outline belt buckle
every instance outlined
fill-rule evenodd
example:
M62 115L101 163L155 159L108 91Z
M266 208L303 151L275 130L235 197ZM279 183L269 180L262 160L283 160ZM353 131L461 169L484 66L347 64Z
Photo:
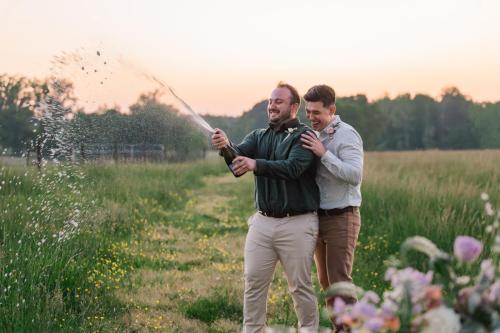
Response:
M260 211L259 209L259 213L264 216L268 217L272 217L270 213L269 215L269 213L265 211Z

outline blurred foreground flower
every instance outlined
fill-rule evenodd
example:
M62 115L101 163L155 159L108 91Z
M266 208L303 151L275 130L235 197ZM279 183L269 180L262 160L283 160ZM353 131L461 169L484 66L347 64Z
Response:
M472 264L479 258L483 250L483 244L477 239L467 236L459 236L454 240L453 257L444 252L428 239L418 236L407 239L401 246L401 260L392 260L393 267L388 268L384 278L390 282L390 289L384 293L382 300L371 291L365 292L357 304L347 306L340 298L336 298L329 310L336 324L348 327L348 332L357 333L386 332L417 333L500 333L500 275L498 267L500 260L499 251L495 251L495 246L500 246L499 221L499 213L492 214L493 209L490 203L486 202L486 216L493 216L494 222L485 229L495 231L492 247L492 258L485 259L479 264L480 270L475 277L459 276L456 272L463 268L463 263ZM410 267L403 267L409 251L415 251L425 254L429 259L430 270L425 273ZM330 286L327 297L335 297L351 293L360 294L359 288L351 284L344 282ZM480 199L489 201L489 196L483 192ZM470 269L477 266L468 265Z
M444 306L440 306L440 307L427 311L422 317L425 323L425 326L421 333L457 333L461 330L460 320L459 316L451 309Z
M455 239L454 246L454 254L457 259L463 262L472 262L476 260L479 256L482 250L482 246L481 242L472 237L466 236L459 236Z

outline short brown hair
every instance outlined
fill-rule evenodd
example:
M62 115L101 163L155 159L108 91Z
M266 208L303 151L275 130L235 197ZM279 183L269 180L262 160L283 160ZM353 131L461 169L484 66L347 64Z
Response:
M311 102L316 102L321 101L324 107L329 107L335 104L336 97L334 89L327 85L317 85L310 88L304 96L304 100Z
M296 88L295 88L289 84L288 84L281 81L277 84L277 87L275 88L285 88L289 90L291 94L291 104L295 104L295 103L300 105L300 96Z

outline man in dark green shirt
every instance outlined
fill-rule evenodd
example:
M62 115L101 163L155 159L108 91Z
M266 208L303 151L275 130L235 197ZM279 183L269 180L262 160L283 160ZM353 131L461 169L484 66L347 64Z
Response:
M231 145L240 155L233 160L233 170L238 176L252 170L255 176L255 200L257 212L249 220L249 228L245 245L245 283L243 332L247 333L262 332L265 324L267 295L276 264L280 261L287 277L300 327L305 331L316 332L319 323L316 297L312 287L310 270L318 231L318 222L316 211L319 205L319 191L315 181L316 161L314 154L303 147L300 140L301 134L311 130L296 119L300 103L300 98L296 88L284 83L279 83L272 93L267 108L270 127L253 131L238 145L231 143L224 132L218 129L212 137L212 143L219 149Z

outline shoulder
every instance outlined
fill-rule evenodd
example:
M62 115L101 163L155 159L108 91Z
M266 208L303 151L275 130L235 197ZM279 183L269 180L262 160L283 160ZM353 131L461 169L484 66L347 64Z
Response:
M355 128L348 124L344 122L341 122L339 127L337 130L338 136L344 140L351 142L359 142L362 146L362 139L360 135L355 129Z
M309 131L313 131L310 127L302 123L301 122L298 126L298 132L301 134Z

